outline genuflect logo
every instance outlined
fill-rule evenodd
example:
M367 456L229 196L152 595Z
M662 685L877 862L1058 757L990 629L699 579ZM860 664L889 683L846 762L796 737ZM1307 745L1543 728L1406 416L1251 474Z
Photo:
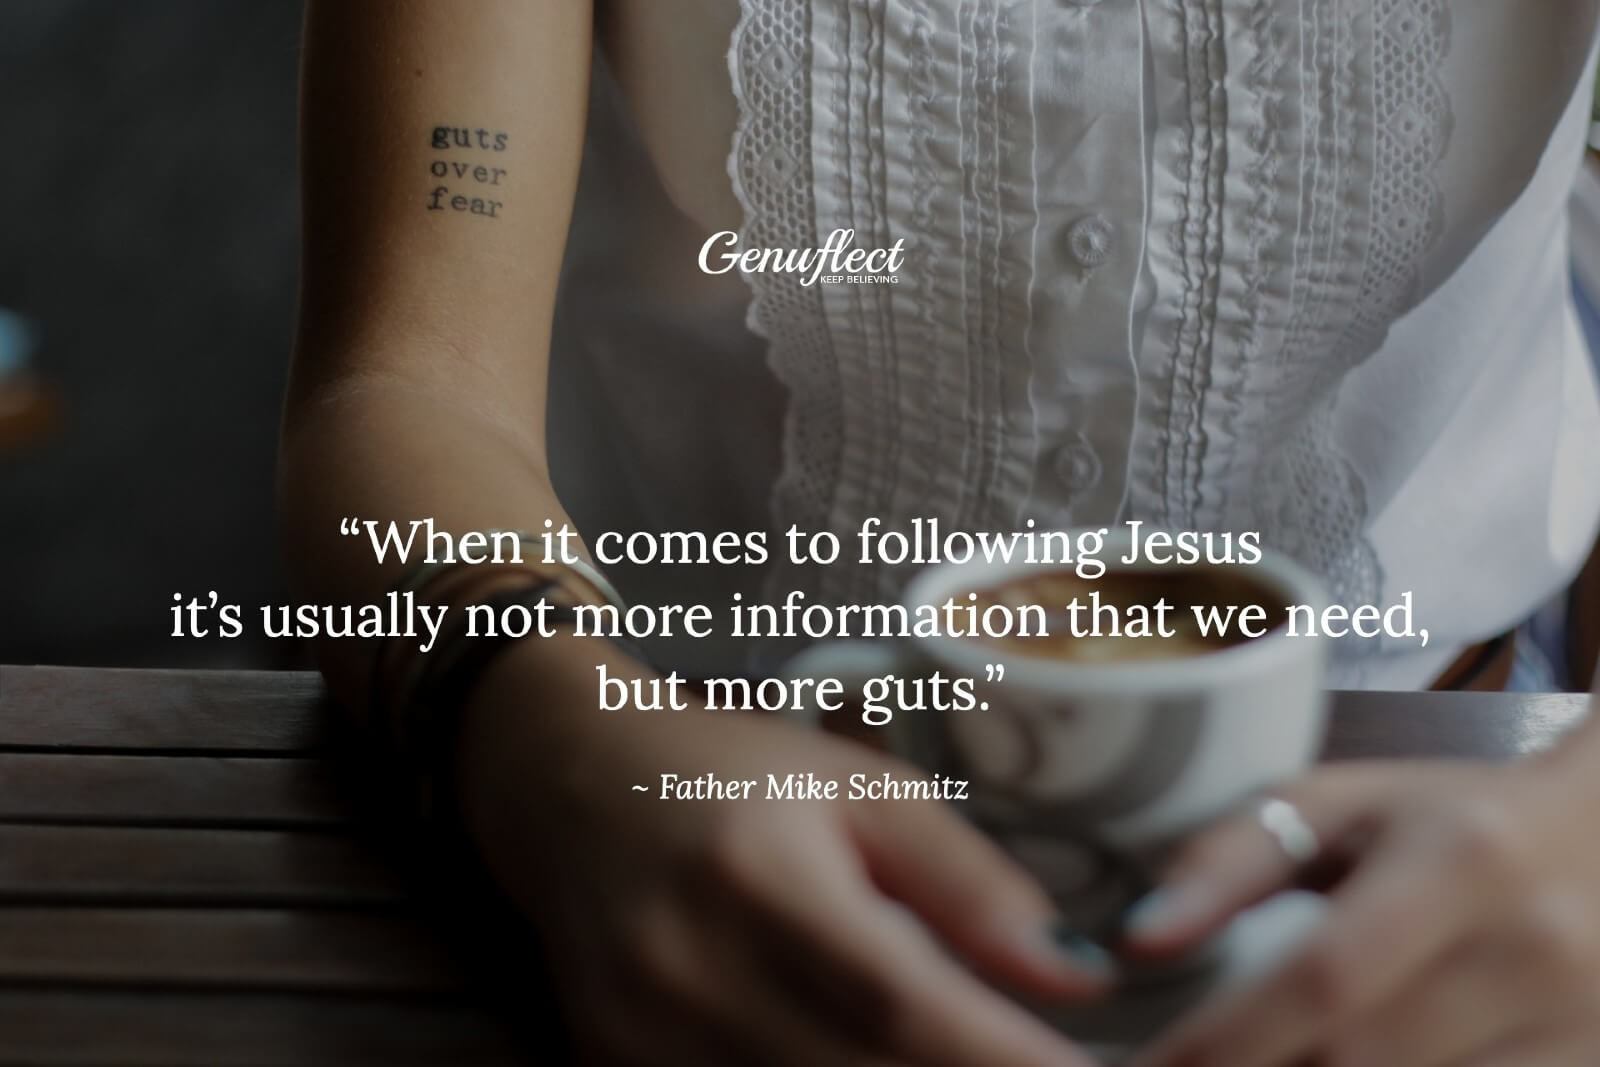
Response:
M819 249L739 249L739 235L733 231L722 231L711 236L702 247L699 257L700 270L709 275L721 275L736 270L746 273L778 273L799 275L802 287L817 284L897 284L904 259L904 239L897 240L891 247L867 250L855 246L855 230L835 229Z

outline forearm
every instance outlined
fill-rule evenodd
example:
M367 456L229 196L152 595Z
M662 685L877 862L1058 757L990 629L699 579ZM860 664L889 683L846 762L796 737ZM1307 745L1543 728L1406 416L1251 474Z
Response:
M412 567L391 556L380 565L368 539L344 536L338 531L342 518L402 523L431 518L439 530L455 534L492 529L543 530L547 520L556 526L569 522L549 484L540 445L528 430L507 423L505 416L459 395L392 376L332 382L292 399L285 421L280 472L280 507L291 574L299 597L314 603L357 604L377 602ZM369 641L326 640L317 651L336 695L350 708L365 707L373 650Z
M302 77L303 271L298 340L284 421L280 477L281 515L297 596L321 604L377 603L415 561L378 563L368 538L340 535L341 518L386 524L428 520L450 534L513 528L537 533L569 521L552 490L544 458L545 406L551 321L583 140L593 26L589 0L549 4L507 0L452 4L432 0L313 0L308 4ZM415 672L375 669L373 641L325 640L318 652L337 697L351 710L404 701ZM611 646L565 638L529 640L497 654L491 667L540 656L539 685L570 695L593 685L593 665ZM472 567L439 576L426 592L449 610L483 596L492 582L530 581L499 569ZM593 702L562 699L569 720L592 719ZM394 641L382 661L416 651Z

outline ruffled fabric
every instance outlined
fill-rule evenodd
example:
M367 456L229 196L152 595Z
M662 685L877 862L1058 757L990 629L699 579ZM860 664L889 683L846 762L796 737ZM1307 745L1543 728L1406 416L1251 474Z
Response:
M1452 93L1446 82L1456 39L1448 0L1070 0L1025 5L1001 0L745 0L729 60L742 117L728 166L747 217L744 247L815 247L836 227L854 230L863 249L909 241L898 285L800 287L792 277L752 275L751 323L767 340L771 365L789 393L784 468L772 495L776 525L849 535L870 515L892 530L931 516L949 528L1098 525L1132 517L1197 530L1255 530L1322 576L1338 603L1383 603L1414 577L1389 574L1370 533L1408 473L1364 458L1341 398L1363 367L1404 356L1385 347L1392 329L1472 256L1475 242L1504 215L1541 211L1517 199L1540 158L1519 162L1521 185L1482 178L1469 211L1452 218L1443 179L1452 173ZM778 566L768 586L838 602L893 597L904 577L895 567L855 566L842 563L806 574ZM1526 89L1565 107L1580 71L1571 63L1556 80ZM1529 609L1534 590L1566 562L1529 564ZM1481 637L1471 620L1445 619L1454 640ZM1388 651L1380 642L1351 642L1348 657ZM1561 2L1593 25L1593 0ZM1558 342L1546 356L1553 367L1566 358ZM1524 268L1546 265L1530 246Z
M769 342L771 366L789 392L785 467L772 494L775 526L850 535L867 515L883 518L888 529L906 529L914 517L936 517L949 528L1009 528L1027 495L1035 449L1029 389L1033 358L1029 337L1036 237L1032 52L1036 33L1025 8L1003 3L795 3L791 0L750 0L729 52L742 117L729 162L736 192L747 213L743 247L815 248L836 228L853 231L860 249L886 248L905 238L906 263L895 284L803 286L795 275L753 274L750 322ZM835 565L806 574L779 566L771 588L837 601L890 597L898 585L892 569Z

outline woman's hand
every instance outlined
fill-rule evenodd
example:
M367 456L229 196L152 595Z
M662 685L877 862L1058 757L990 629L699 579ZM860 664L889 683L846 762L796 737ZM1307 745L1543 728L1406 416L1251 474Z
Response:
M1085 997L1109 985L1109 961L1091 948L1053 940L1049 902L1030 878L943 803L932 801L765 800L766 776L809 772L847 787L850 774L915 776L915 770L863 747L760 716L705 711L604 713L581 706L558 728L548 701L581 699L579 692L549 694L549 672L537 703L525 698L533 682L512 667L498 670L474 705L475 724L461 763L469 817L495 869L538 929L578 1044L595 1062L635 1065L936 1065L940 1067L1090 1067L1087 1057L975 974L1043 998ZM662 773L758 781L750 800L660 800Z
M1132 914L1130 947L1157 956L1191 945L1219 930L1231 915L1309 873L1330 886L1331 908L1325 923L1265 982L1197 1010L1138 1061L1139 1067L1294 1067L1310 1063L1384 1067L1584 1067L1600 1061L1600 854L1595 835L1600 774L1589 754L1573 752L1509 767L1412 763L1350 765L1323 770L1277 793L1297 807L1327 849L1318 871L1296 872L1278 844L1251 816L1239 816L1197 839L1182 855L1162 889Z

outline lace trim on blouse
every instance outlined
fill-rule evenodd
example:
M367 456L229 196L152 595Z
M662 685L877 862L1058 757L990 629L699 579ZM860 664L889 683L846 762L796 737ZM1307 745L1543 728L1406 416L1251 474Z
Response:
M746 217L744 248L814 248L835 228L853 229L862 249L908 240L899 284L801 286L793 275L753 274L749 324L768 341L771 366L789 392L784 467L772 496L774 524L848 535L869 515L893 529L930 515L951 528L1011 528L1027 514L1098 524L1129 516L1200 529L1255 529L1324 577L1337 602L1379 602L1383 575L1368 541L1366 487L1337 446L1333 419L1341 379L1380 348L1391 322L1416 302L1420 265L1441 234L1444 207L1436 173L1451 134L1450 109L1439 75L1451 41L1446 0L1292 3L1281 0L1130 0L1088 5L1022 5L994 0L745 0L728 58L741 115L728 166ZM776 566L770 587L835 601L892 597L900 584L894 572L839 566L804 575ZM1126 79L1135 126L1107 133L1080 112L1111 74ZM1115 193L1144 204L1144 216L1107 217L1072 205ZM1074 54L1087 40L1144 50L1142 56ZM1109 419L1125 390L1134 418ZM1084 341L1085 320L1106 327Z

